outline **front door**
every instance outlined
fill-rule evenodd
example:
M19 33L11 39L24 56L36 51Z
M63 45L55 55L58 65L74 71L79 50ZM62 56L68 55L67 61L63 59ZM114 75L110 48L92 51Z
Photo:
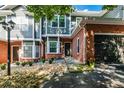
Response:
M65 56L70 56L70 43L65 43Z
M13 62L19 61L19 47L15 46L14 48L13 46Z

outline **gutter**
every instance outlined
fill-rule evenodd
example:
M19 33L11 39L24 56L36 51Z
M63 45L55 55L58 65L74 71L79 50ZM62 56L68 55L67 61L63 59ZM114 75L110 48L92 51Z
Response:
M5 16L9 15L14 14L11 10L0 10L0 16Z

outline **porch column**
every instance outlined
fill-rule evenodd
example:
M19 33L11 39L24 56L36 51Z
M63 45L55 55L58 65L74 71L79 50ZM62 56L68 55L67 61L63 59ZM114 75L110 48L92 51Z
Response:
M57 40L57 53L60 53L60 37L58 37Z
M36 50L35 45L35 41L33 41L32 52L32 58L35 58Z
M49 53L49 37L47 37L47 53Z

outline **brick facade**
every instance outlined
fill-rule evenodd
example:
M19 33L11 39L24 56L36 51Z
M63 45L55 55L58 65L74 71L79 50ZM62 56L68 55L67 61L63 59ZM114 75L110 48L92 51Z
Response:
M83 62L83 58L84 54L83 56L84 52L83 54L84 51L83 48L84 50L84 41L83 43L84 39L84 35L85 31L84 30L86 29L81 29L75 36L72 41L72 57L73 57L77 60ZM77 40L79 37L79 54L77 51Z
M6 63L7 61L7 43L4 41L0 41L0 63Z

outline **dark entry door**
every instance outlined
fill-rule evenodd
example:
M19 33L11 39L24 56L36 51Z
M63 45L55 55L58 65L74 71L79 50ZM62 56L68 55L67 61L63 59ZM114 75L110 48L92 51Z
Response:
M124 36L116 35L95 35L95 53L96 61L100 63L102 62L107 63L120 63L124 61L123 58L124 60Z
M19 47L13 47L13 62L19 61Z
M65 56L70 56L70 43L65 43Z

